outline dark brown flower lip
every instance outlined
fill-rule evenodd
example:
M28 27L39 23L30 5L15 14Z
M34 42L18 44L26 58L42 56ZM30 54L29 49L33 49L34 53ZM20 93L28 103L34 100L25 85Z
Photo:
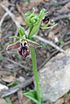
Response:
M27 48L27 43L25 41L23 46L22 43L21 43L18 51L20 55L24 58L26 58L29 54L30 53L28 47Z
M45 16L44 20L43 18L43 23L48 23L49 21L49 17L47 16Z

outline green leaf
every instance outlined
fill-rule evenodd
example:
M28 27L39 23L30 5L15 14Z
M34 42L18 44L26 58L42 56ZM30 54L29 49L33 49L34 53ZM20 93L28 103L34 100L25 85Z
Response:
M64 40L62 39L60 39L59 42L61 45L64 45Z
M0 56L0 61L1 63L4 59L5 61L5 57L1 55Z
M24 18L26 23L29 27L33 27L32 26L31 18L35 16L35 14L30 12L28 12L26 13L25 14Z
M43 8L40 12L39 17L41 21L45 16L46 16L48 12L44 9Z
M24 36L26 37L26 35L25 31L23 27L20 27L18 33L19 31L19 34L20 38Z
M26 23L29 27L29 32L28 37L29 39L33 37L32 36L38 33L40 26L41 23L43 18L45 17L47 12L45 11L47 10L43 9L39 12L41 13L38 15L33 12L34 13L29 12L25 13L25 14L24 18Z
M8 84L8 87L12 88L17 86L19 83L20 82L16 81L14 82L10 82L12 83Z
M42 20L46 15L46 13L47 13L45 9L43 9L39 12L41 13L37 16L36 14L36 16L31 18L33 26L32 27L31 29L30 27L30 31L28 37L29 39L33 37L32 36L38 33Z
M29 34L28 37L30 40L32 37L32 36L38 33L40 25L40 22L38 22L32 29Z
M6 104L12 104L12 103L9 97L5 97Z
M43 30L48 29L52 29L56 26L58 25L54 22L53 23L49 22L49 23L42 25L41 28Z
M23 94L23 95L27 97L31 100L37 104L39 104L36 91L35 90L31 90L27 92Z
M20 39L20 37L15 35L16 36L10 36L10 38Z

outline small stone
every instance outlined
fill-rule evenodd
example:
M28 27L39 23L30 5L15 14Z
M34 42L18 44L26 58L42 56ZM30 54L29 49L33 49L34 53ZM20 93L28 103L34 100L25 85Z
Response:
M63 104L64 103L64 99L63 98L59 98L61 99L57 100L55 104Z
M6 90L8 90L8 87L0 83L0 92Z
M20 76L17 80L22 83L24 83L25 79L24 77Z
M17 81L16 80L16 78L15 77L10 75L11 76L6 76L2 78L3 81L9 83Z
M65 98L64 101L65 99L65 104L70 104L70 95L69 94L65 94L67 95L63 97Z
M0 104L6 104L6 101L2 98L0 98Z

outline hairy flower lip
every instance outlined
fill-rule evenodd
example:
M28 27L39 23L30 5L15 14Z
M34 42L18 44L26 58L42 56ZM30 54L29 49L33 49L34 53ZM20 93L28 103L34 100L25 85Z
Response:
M18 51L20 55L24 58L26 58L29 54L30 52L28 46L27 48L27 44L28 43L24 42L24 45L21 43L19 48Z
M49 17L45 16L44 20L43 18L43 23L48 23L49 21Z

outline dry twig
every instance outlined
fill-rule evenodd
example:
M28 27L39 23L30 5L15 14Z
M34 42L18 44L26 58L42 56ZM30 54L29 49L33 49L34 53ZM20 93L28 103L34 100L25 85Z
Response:
M61 48L55 44L53 42L46 39L44 39L38 36L35 36L35 38L43 42L43 43L51 45L53 47L59 51L65 53L65 51Z

